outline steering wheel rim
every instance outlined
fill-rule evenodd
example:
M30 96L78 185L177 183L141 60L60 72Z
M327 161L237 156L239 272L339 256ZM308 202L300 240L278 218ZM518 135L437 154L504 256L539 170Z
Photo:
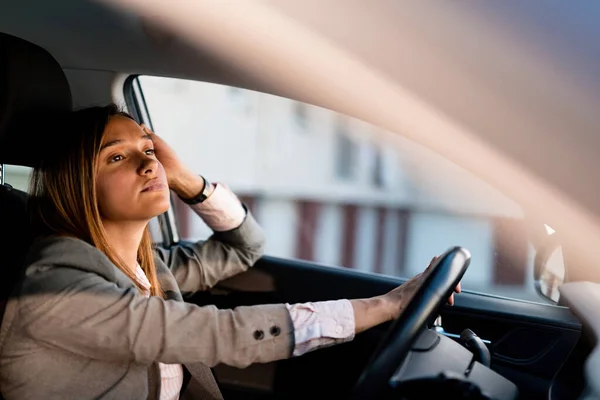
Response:
M469 265L471 256L468 250L456 245L445 252L430 269L419 287L415 291L406 308L394 322L376 349L372 358L358 380L353 393L353 399L375 398L380 394L398 368L425 327L438 315L440 310L461 280Z

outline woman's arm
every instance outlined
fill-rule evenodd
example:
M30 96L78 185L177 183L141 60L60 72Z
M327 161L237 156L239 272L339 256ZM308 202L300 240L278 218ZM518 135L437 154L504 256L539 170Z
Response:
M297 356L313 350L352 340L354 335L372 327L391 320L397 318L407 305L416 289L420 286L424 275L418 274L400 286L383 295L368 298L347 300L342 300L286 305L290 313L294 328L294 337L295 343L293 355ZM454 294L447 300L451 306L454 302ZM458 294L461 290L460 282L455 289ZM437 257L434 257L427 269L436 261Z
M223 184L209 185L208 190L204 190L205 180L185 166L166 142L147 128L143 127L153 140L156 156L165 169L169 186L182 200L192 199L202 192L209 196L205 200L190 207L194 210L215 233L207 240L175 246L169 249L158 248L157 252L162 261L172 270L182 293L192 293L210 288L220 281L246 270L250 267L263 255L264 245L264 235L259 225L231 191Z
M267 362L290 357L293 344L293 330L288 311L283 304L241 307L231 310L220 310L213 306L200 307L189 303L163 299L157 296L143 297L135 287L121 288L97 274L66 266L55 266L46 268L31 267L18 297L10 300L13 316L10 328L13 335L25 335L49 347L58 348L89 358L108 361L128 361L147 364L157 361L165 363L185 363L200 362L210 367L220 363L243 368L255 362ZM10 350L5 345L4 356Z
M213 306L203 307L153 296L147 298L141 295L136 287L123 288L95 273L73 266L30 266L17 298L10 299L6 315L12 315L6 328L13 335L25 335L47 346L62 349L89 358L110 361L129 361L148 364L157 361L168 363L200 362L211 367L220 363L240 367L283 359L322 347L352 339L356 333L396 317L421 281L420 275L386 294L367 299L309 303L302 305L264 305L238 308L231 310L219 310ZM312 307L312 312L302 313L293 323L290 309L298 311L304 307ZM96 261L101 266L109 261L99 257ZM10 349L5 346L2 353L10 356Z
M161 260L168 266L175 277L179 287L183 293L192 293L210 288L220 281L244 271L251 267L263 255L265 242L263 231L253 217L251 213L246 211L235 195L224 185L217 184L212 194L205 202L190 207L214 230L213 236L204 241L180 244L168 249L157 247L157 253Z

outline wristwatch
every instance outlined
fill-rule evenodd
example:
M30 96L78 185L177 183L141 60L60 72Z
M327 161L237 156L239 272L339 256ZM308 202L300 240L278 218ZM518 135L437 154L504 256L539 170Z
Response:
M186 203L186 204L193 205L201 203L207 199L209 195L209 189L211 185L210 184L206 179L204 176L200 175L200 176L203 180L204 183L202 189L199 194L194 197L190 199L185 199L180 197L181 200Z

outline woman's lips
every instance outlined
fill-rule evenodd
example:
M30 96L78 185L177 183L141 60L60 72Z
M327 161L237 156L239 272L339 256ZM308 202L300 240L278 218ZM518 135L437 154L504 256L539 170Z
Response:
M166 186L163 182L157 181L156 182L152 181L150 183L146 185L142 192L146 192L163 191Z

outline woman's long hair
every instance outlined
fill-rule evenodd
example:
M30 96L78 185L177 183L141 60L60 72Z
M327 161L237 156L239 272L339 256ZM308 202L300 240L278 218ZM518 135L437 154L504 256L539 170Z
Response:
M50 147L58 152L44 157L39 167L34 169L30 183L30 211L35 236L58 235L78 238L94 246L104 253L108 258L142 290L143 286L136 277L135 272L126 266L124 262L108 244L106 232L102 223L96 192L96 181L97 161L103 136L111 117L122 116L133 119L130 115L122 111L114 104L102 107L92 107L73 112L67 119L61 137L56 139L60 143ZM148 227L146 227L137 255L138 261L150 282L152 295L163 296L157 276L154 260L151 235Z

